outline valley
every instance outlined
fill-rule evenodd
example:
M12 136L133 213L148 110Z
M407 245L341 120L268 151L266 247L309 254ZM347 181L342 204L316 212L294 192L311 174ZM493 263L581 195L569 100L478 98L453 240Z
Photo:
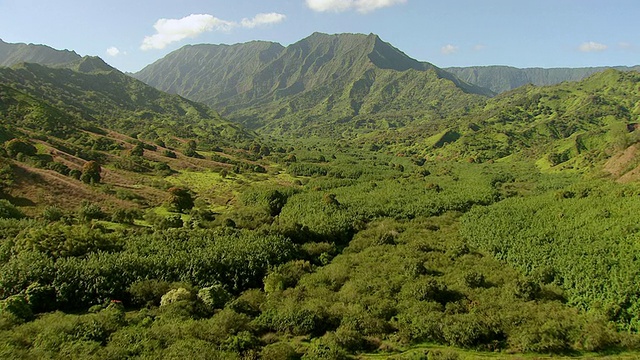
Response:
M640 211L639 157L640 75L636 68L550 69L537 77L530 68L443 69L411 58L376 35L316 33L288 46L260 41L231 45L187 45L134 74L123 73L100 59L38 45L0 43L0 358L157 359L467 359L578 358L631 359L640 356L639 227L633 215Z

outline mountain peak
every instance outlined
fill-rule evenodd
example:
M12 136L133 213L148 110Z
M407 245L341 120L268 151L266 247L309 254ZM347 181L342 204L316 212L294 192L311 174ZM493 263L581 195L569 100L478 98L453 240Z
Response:
M104 60L99 57L95 56L86 56L73 63L68 66L70 68L78 72L90 74L89 73L109 72L115 70L114 68L107 64Z
M230 118L254 128L270 123L292 121L303 127L308 122L320 119L345 123L356 116L375 117L387 111L390 116L399 116L393 109L407 106L417 113L432 111L425 99L436 100L441 89L455 93L461 104L483 101L478 94L491 95L490 91L471 86L429 63L417 61L383 40L377 34L328 34L316 32L284 48L278 45L270 45L271 52L251 43L220 47L199 48L199 53L192 47L179 49L134 75L139 79L162 90L178 94L214 107Z

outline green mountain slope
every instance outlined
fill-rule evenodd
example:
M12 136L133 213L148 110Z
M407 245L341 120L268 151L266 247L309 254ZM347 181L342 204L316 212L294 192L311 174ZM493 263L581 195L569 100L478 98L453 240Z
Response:
M217 109L228 118L256 129L260 128L271 133L301 134L320 133L324 135L348 130L391 127L413 121L421 117L440 117L442 113L466 108L483 102L490 91L462 82L454 76L428 63L416 61L374 35L345 34L333 35L315 33L310 36L285 48L275 43L255 42L230 46L207 45L191 46L180 49L142 70L134 76L159 89L176 93L207 104Z
M166 189L172 184L164 179L181 171L251 172L266 172L265 168L256 163L258 157L240 148L258 140L255 134L223 119L214 111L203 105L159 91L112 68L98 58L87 57L58 68L51 68L36 64L22 63L10 68L0 68L0 198L25 207L28 214L36 214L52 204L66 210L77 209L87 201L100 203L103 208L135 209L157 206L168 199ZM96 181L88 174L91 164L98 164L101 186L92 186Z
M493 98L483 107L474 110L469 114L438 124L429 123L414 125L398 131L379 134L369 141L380 143L393 138L399 150L422 154L435 158L462 159L479 162L511 158L534 159L541 168L592 168L640 139L636 125L640 120L640 73L607 70L576 83L567 83L546 87L525 86ZM408 149L406 143L412 144Z
M64 112L68 119L91 125L129 134L138 132L143 140L174 136L197 139L211 143L223 144L240 140L252 139L253 135L223 119L213 110L175 95L166 94L130 77L106 64L100 58L86 57L65 65L69 68L51 68L35 64L23 63L10 68L0 68L0 82L18 91L40 100Z
M0 66L11 66L23 62L36 63L44 65L59 65L79 60L81 57L76 52L65 50L57 50L45 45L24 44L20 43L17 44L7 43L0 39Z
M599 67L577 68L525 68L523 69L505 66L475 66L473 67L457 67L445 68L445 70L455 75L464 81L482 87L487 88L497 93L505 92L527 84L532 84L537 86L552 85L558 84L565 81L579 81L595 73L604 71L611 68L624 71L640 70L640 66L630 67Z

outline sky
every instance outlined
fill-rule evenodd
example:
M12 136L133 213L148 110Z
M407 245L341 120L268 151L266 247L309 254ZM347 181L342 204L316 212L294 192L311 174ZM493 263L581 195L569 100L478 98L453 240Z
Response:
M330 33L374 33L415 59L430 62L440 67L486 65L506 65L518 67L573 67L631 65L640 65L640 0L184 0L180 1L160 0L0 0L0 39L6 42L44 44L55 48L72 50L81 55L99 56L121 71L135 72L187 44L232 44L256 40L275 41L287 46L317 32Z

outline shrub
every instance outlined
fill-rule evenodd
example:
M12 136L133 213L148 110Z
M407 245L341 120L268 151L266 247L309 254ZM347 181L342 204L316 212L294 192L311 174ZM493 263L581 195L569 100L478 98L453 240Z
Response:
M231 294L220 284L216 284L211 286L203 288L198 292L197 296L207 308L211 309L209 310L223 308L229 300L233 298Z
M103 212L99 206L94 204L85 202L78 211L78 217L81 221L88 222L92 220L99 220L105 218L106 214Z
M54 310L56 305L55 293L55 289L50 285L43 285L37 282L29 285L25 291L25 296L27 301L34 313L38 313L50 311Z
M169 282L153 279L151 280L143 280L135 282L129 286L128 291L131 296L133 304L141 306L156 306L160 305L163 296L168 293L171 288L171 284Z
M166 157L175 159L177 156L175 152L168 150L164 150L162 154Z
M64 216L64 214L63 210L56 206L48 206L43 210L42 214L42 218L46 220L47 221L53 222L61 220Z
M172 228L181 228L185 225L180 215L171 215L166 217L162 218L158 222L154 224L158 230L164 230Z
M23 154L26 156L33 156L37 154L37 149L30 143L26 141L18 139L13 139L5 143L5 149L10 157L16 158L19 153Z
M88 184L100 183L101 179L101 172L102 170L100 166L97 162L92 160L84 164L80 178L84 182Z
M30 320L33 316L32 310L26 298L22 295L14 295L0 301L0 313L6 313L15 318L19 320L24 321Z
M9 219L20 219L24 217L24 215L21 211L8 201L9 200L0 199L0 218Z
M171 195L170 205L171 209L177 212L183 212L190 209L194 208L194 200L192 196L190 190L178 187L172 187L167 190Z
M76 179L76 180L80 180L82 176L82 172L81 171L76 169L71 169L69 173L69 176Z
M179 288L171 290L161 297L160 306L167 306L167 305L185 301L189 301L193 300L193 294L188 290L184 288Z
M291 345L285 343L279 342L280 343L269 344L263 348L260 354L260 358L264 360L296 360L300 358L300 356Z
M472 288L476 288L481 287L485 285L485 279L484 275L476 272L469 272L464 275L464 280L466 285Z
M55 171L63 175L68 176L71 170L68 166L62 163L56 162L52 162L47 165L47 169Z

